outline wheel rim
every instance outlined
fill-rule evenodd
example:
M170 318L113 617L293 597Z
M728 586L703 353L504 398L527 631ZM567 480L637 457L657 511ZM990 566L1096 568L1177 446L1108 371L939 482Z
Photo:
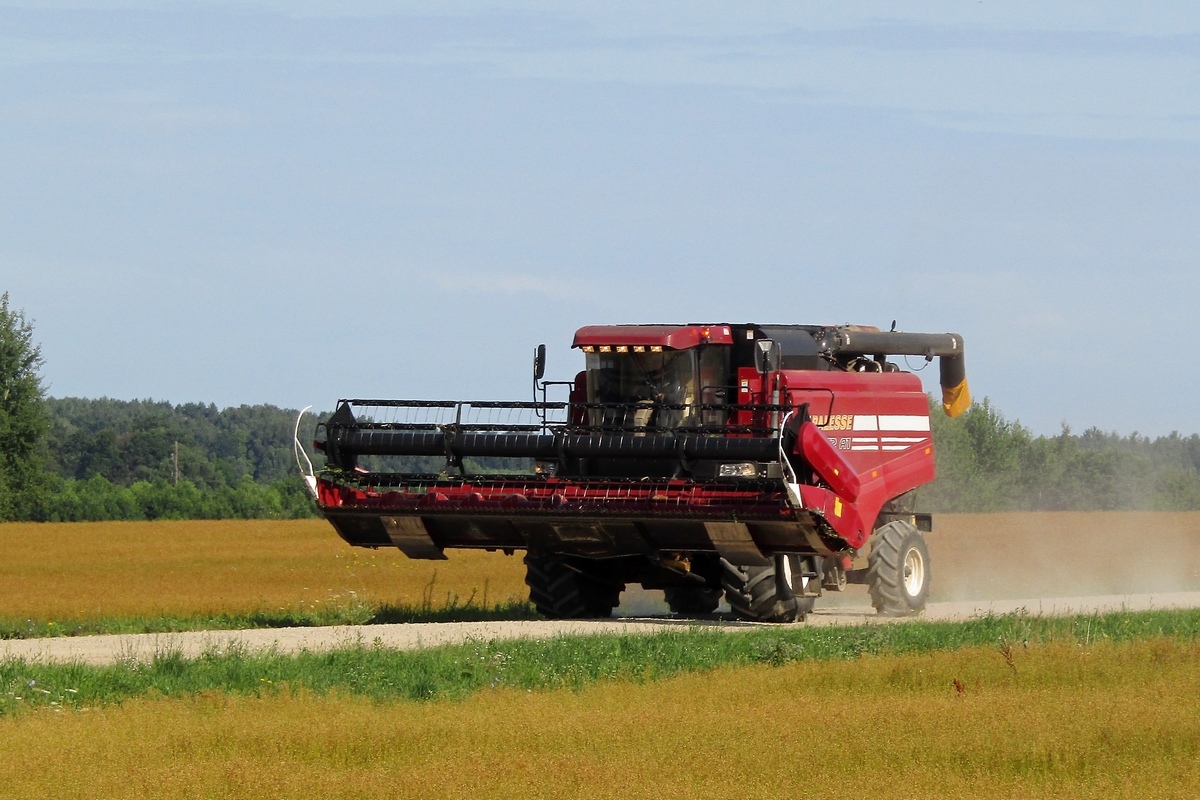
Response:
M791 588L794 592L798 589L802 594L807 588L809 578L801 575L799 588L795 585L795 573L792 567L792 556L782 556L782 575L787 586Z
M925 577L925 566L923 558L919 550L913 546L906 553L903 568L903 581L906 593L911 597L916 597L921 591L924 585Z

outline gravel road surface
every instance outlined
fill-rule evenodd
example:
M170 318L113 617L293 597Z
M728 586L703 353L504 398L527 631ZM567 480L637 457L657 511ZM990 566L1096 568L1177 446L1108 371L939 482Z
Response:
M762 626L728 619L683 620L655 612L654 603L636 596L621 605L634 613L650 611L646 616L627 616L605 620L461 622L213 631L160 634L114 635L0 641L0 659L19 658L32 661L79 662L98 665L149 659L157 654L177 652L188 658L233 647L254 651L275 649L282 652L319 651L360 644L400 649L411 649L477 640L532 638L609 633L645 634L684 627L700 627L732 633ZM1200 607L1200 592L1167 593L930 603L921 620L951 620L1021 611L1034 615L1064 615L1110 611ZM890 624L901 621L879 618L861 596L850 596L816 609L803 625Z

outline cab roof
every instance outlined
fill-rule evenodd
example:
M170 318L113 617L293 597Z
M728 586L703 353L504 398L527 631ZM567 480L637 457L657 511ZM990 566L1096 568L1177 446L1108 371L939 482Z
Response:
M697 347L702 344L713 344L732 345L734 340L731 326L727 324L707 325L630 325L586 326L576 332L572 347L611 345L634 345L657 346L679 350Z

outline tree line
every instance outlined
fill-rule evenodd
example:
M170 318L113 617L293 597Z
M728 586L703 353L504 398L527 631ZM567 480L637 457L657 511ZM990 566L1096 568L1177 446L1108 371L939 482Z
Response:
M1065 423L1055 436L1033 435L1029 429L1007 419L985 399L954 420L947 418L938 410L931 412L937 474L936 482L919 490L919 504L929 510L972 512L1053 510L1200 510L1200 435L1181 436L1177 433L1154 438L1133 434L1122 436L1092 428L1075 435Z
M287 518L311 516L317 513L297 470L292 446L297 411L264 405L218 408L213 404L46 397L40 378L41 353L23 311L11 309L7 293L0 295L0 520L68 521L185 518ZM983 400L954 420L930 408L938 478L918 491L918 507L930 511L1122 510L1200 510L1200 435L1124 436L1092 429L1076 435L1066 425L1056 436L1037 436ZM300 437L313 464L323 463L309 443L315 422L328 414L307 416ZM467 465L475 472L523 466L513 462ZM406 465L426 472L442 469L436 458Z
M199 403L176 405L156 400L124 401L109 399L45 398L48 423L41 452L48 477L29 518L50 521L206 518L290 518L315 516L316 510L299 474L293 448L293 434L299 412L267 405L220 408ZM310 438L316 417L308 415L300 439ZM309 458L318 463L309 441L304 445Z

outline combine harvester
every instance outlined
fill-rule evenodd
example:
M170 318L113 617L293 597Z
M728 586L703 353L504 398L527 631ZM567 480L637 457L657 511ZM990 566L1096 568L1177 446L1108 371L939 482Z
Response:
M867 583L872 603L881 615L912 615L924 607L932 574L922 532L931 530L931 517L915 510L914 490L935 478L928 401L918 376L901 370L888 356L939 357L944 411L954 417L970 406L960 335L889 332L858 326L720 324L592 326L578 330L572 346L583 352L587 367L570 382L544 382L545 346L538 347L534 363L535 402L344 400L316 432L327 465L310 481L321 511L348 543L366 548L397 547L412 558L443 559L447 547L524 552L531 600L541 614L554 618L608 617L627 583L663 590L672 611L687 616L714 612L723 594L738 617L759 621L801 621L823 590L840 590L848 583ZM549 402L547 393L564 392L567 402Z

